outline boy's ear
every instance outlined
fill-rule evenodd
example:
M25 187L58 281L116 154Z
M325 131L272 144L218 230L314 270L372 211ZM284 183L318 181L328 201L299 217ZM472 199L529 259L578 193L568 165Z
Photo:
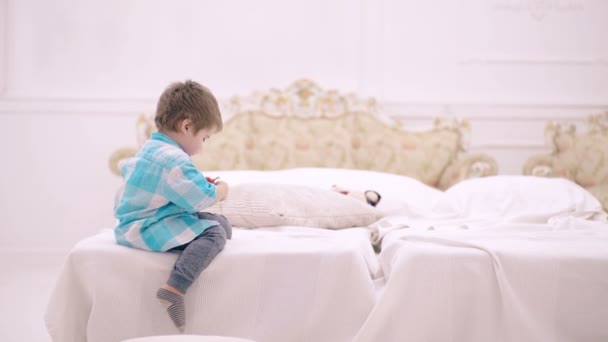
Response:
M192 120L190 119L184 119L180 124L180 130L182 133L186 133L193 129L192 124Z

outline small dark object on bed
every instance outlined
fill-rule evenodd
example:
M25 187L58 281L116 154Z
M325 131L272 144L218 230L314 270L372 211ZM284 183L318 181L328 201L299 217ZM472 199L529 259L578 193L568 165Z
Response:
M381 196L377 191L373 190L366 190L364 193L367 203L375 207L380 201L382 197Z
M333 185L331 190L335 191L348 196L365 201L370 205L375 207L380 201L382 197L377 191L373 190L367 190L363 192L350 190L340 187L336 185Z

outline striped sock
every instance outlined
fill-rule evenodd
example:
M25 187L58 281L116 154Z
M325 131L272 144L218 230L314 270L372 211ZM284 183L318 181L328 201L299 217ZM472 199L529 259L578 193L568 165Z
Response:
M156 295L160 302L165 305L168 313L175 326L182 332L184 331L185 321L185 311L184 298L180 295L162 288L159 288Z

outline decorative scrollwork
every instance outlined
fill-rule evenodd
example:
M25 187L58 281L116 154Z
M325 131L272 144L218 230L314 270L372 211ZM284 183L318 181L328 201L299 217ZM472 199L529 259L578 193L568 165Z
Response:
M576 125L569 123L562 123L551 121L546 124L545 130L545 144L550 147L551 147L554 152L561 151L569 148L571 144L574 139L576 131Z
M342 94L335 90L324 90L311 80L299 79L284 89L273 88L265 92L255 92L248 96L236 96L230 99L225 109L225 113L230 117L235 114L250 111L261 113L271 116L280 117L288 116L304 118L334 117L354 112L378 113L378 106L376 100L372 98L363 99L354 94Z
M576 126L572 124L550 122L546 125L545 132L546 143L552 150L550 154L533 156L526 161L523 168L523 174L547 177L562 177L572 180L595 195L603 204L604 208L608 210L608 160L608 113L603 113L590 116L586 120L589 128L587 132L580 134L576 134Z
M608 112L605 112L605 113L593 115L587 118L587 122L589 127L589 131L592 133L600 133L604 134L604 133L608 132Z
M191 156L193 163L204 170L269 170L298 167L326 167L373 170L410 176L434 187L445 188L459 180L496 174L497 170L495 159L481 154L470 156L465 153L469 145L470 133L470 122L464 119L434 119L434 129L426 131L412 131L404 130L401 123L379 112L379 106L373 98L362 99L354 94L343 94L335 90L324 90L312 81L301 79L282 90L274 89L242 97L234 97L222 106L225 123L221 134L207 142L203 153ZM137 140L140 147L156 128L150 116L141 115L137 121ZM111 156L110 169L118 175L120 166L129 157L136 153L135 149L125 148L117 151ZM443 177L449 169L449 177Z
M470 145L471 128L469 120L464 118L448 119L450 118L434 118L433 124L435 129L447 129L452 130L459 133L460 136L459 149L462 152L467 151Z

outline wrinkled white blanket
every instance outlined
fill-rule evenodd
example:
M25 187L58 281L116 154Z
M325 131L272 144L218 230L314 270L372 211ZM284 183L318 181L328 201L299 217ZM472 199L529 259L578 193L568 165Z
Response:
M608 224L573 218L563 218L548 224L487 224L476 229L464 228L463 223L443 225L437 221L432 229L424 226L390 232L384 239L380 258L386 280L382 294L355 341L469 341L608 341L608 276Z

